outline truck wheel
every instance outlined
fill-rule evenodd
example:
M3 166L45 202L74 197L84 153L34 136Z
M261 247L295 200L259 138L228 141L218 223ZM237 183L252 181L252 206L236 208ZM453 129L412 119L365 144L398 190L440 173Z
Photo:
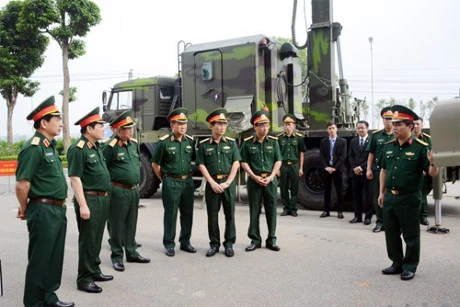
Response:
M139 187L140 193L140 198L146 198L151 197L158 189L160 184L159 180L154 173L152 167L151 168L150 156L143 151L141 152L140 181Z
M298 202L301 206L307 209L316 210L320 210L323 208L324 196L324 185L319 153L319 149L313 149L305 152L304 157L303 176L299 179Z

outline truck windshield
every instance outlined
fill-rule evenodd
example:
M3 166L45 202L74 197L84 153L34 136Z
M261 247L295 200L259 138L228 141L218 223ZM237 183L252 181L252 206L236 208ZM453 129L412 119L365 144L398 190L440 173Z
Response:
M133 94L132 90L127 91L113 92L112 93L109 103L108 104L108 110L127 110L132 108Z

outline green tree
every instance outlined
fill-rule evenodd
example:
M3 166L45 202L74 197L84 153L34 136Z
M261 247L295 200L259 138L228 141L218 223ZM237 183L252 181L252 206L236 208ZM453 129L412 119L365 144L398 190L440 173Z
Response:
M70 87L69 90L69 103L70 103L77 100L77 98L76 94L78 90L76 87ZM64 91L63 90L58 93L62 96L64 95Z
M13 133L12 122L13 112L16 105L19 93L26 97L31 97L38 90L39 82L29 80L32 73L44 63L44 53L48 44L48 38L42 34L37 30L26 30L18 26L21 11L23 7L23 2L17 1L10 1L0 12L0 95L5 98L7 106L7 141L9 145L13 145Z
M89 0L25 0L22 13L23 25L27 28L38 28L47 33L58 43L62 51L63 73L63 102L62 106L63 118L63 131L64 147L66 152L70 144L69 115L69 97L70 81L68 61L79 57L85 54L85 42L79 38L85 37L92 27L98 24L101 20L99 7L93 2Z

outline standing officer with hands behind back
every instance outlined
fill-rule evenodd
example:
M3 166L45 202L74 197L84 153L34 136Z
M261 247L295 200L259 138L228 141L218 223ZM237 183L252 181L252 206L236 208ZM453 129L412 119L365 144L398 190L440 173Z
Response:
M191 163L195 158L195 151L192 137L186 135L187 127L187 110L184 108L178 108L168 113L168 119L171 126L172 132L162 137L156 145L154 153L151 160L153 169L156 175L162 182L162 197L164 209L164 229L163 244L166 250L165 254L170 257L175 256L175 244L177 213L179 209L181 215L180 220L181 230L179 239L180 245L180 249L189 253L196 253L196 249L190 244L190 239L192 230L194 197L194 185L192 175Z
M136 140L132 138L135 124L132 119L132 111L125 111L112 121L110 125L114 130L115 134L106 144L102 149L109 171L112 188L110 198L109 220L111 225L110 232L111 259L115 270L124 272L125 268L123 262L123 246L125 250L127 262L147 263L151 260L140 256L136 249L135 237L137 224L138 214L139 195L138 184L140 180L140 157L139 148Z
M79 233L79 255L77 285L78 290L93 293L98 293L103 290L93 281L105 281L112 280L114 276L102 274L100 267L101 261L99 257L105 224L109 214L109 203L110 177L103 154L98 141L104 137L104 127L99 112L99 108L95 108L74 124L80 125L82 135L69 149L67 154L68 164L68 173L74 193L74 205Z
M428 149L428 144L412 135L414 125L413 121L419 118L412 110L396 104L392 108L393 116L393 132L395 139L386 143L383 148L380 175L380 193L378 199L379 206L383 208L383 219L385 230L385 237L388 256L392 262L391 266L381 271L384 275L401 274L401 280L409 280L414 277L420 258L420 230L419 221L421 194L420 187L423 171L432 176L438 175L438 168L434 167L432 153ZM404 256L401 238L401 233L406 245L406 252Z
M55 105L54 95L39 104L27 117L28 120L33 120L36 131L33 137L26 141L19 154L16 175L16 196L20 204L17 217L23 220L27 219L27 225L29 233L28 262L26 274L23 302L25 306L55 306L68 307L75 306L73 302L61 302L55 293L59 288L61 283L67 222L65 200L67 196L67 184L64 175L61 160L57 151L55 137L59 135L63 126L61 114Z
M238 147L233 139L224 136L227 128L227 111L224 109L217 109L209 114L206 119L210 125L212 132L212 136L201 141L198 151L196 164L207 181L205 192L205 196L208 219L208 230L210 241L210 248L205 255L210 257L215 255L219 251L220 243L220 234L218 220L218 214L222 203L225 219L225 232L223 245L225 249L224 253L228 258L234 255L233 245L236 239L235 220L235 206L236 186L235 179L239 166L239 162L241 159Z

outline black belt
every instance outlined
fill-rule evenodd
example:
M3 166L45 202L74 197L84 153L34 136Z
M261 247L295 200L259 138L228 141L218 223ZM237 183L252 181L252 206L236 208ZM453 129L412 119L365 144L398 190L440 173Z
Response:
M50 205L61 206L65 205L65 200L59 200L44 198L31 198L30 200L29 198L29 203L41 203Z
M169 177L171 178L184 180L189 178L192 177L192 173L191 173L184 175L173 174L167 173L163 173L164 178L165 177Z
M136 185L128 185L121 183L115 182L111 182L112 185L126 189L131 190L135 189L138 186Z
M229 174L219 174L215 175L211 175L212 178L216 180L218 180L225 179L229 177Z
M286 160L282 162L285 164L290 165L296 164L298 161L290 161Z
M95 196L108 196L108 192L106 191L89 191L85 190L84 193L85 194Z
M271 173L260 173L255 175L259 176L261 176L259 177L265 178L271 175Z
M389 192L394 195L404 195L409 194L417 192L415 191L399 190L393 189L386 187Z

